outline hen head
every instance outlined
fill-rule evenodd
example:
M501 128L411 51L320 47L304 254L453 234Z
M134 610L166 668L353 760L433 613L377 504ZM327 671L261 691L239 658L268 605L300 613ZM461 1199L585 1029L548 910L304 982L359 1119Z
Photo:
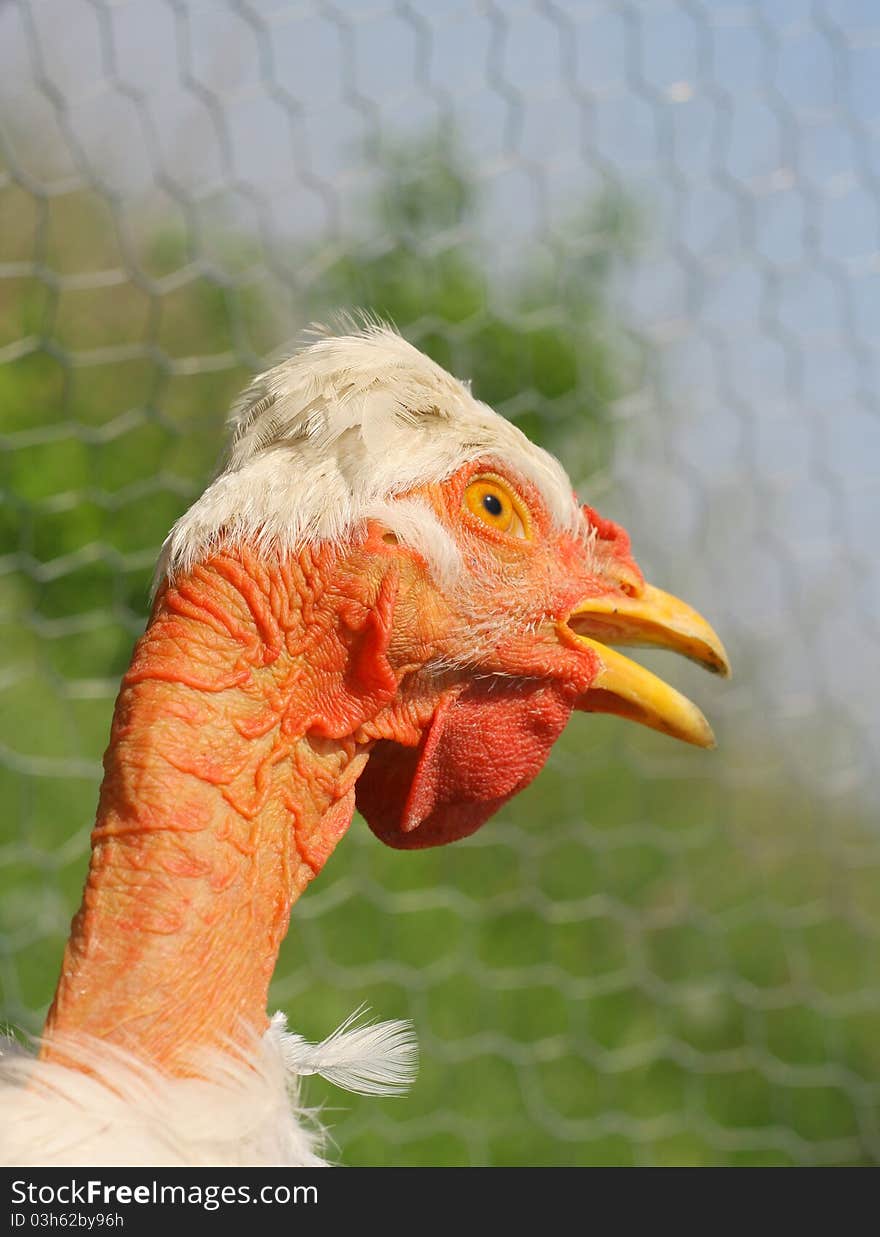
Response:
M313 547L332 548L321 589L336 600L335 623L346 629L344 677L348 692L374 701L354 719L327 690L317 732L337 738L345 731L372 751L356 786L357 805L378 837L395 848L429 847L469 835L535 777L574 710L614 713L704 748L714 744L704 715L685 697L611 646L656 645L682 653L719 674L730 672L722 644L710 626L686 604L646 583L623 529L577 502L562 466L391 330L372 325L348 336L318 338L290 360L258 377L232 411L232 446L223 472L169 535L159 572L173 579L221 547L243 543L281 557Z

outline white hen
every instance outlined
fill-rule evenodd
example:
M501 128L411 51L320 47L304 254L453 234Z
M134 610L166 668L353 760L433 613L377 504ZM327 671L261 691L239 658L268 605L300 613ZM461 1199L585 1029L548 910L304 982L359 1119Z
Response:
M319 1127L297 1098L300 1077L318 1072L351 1089L380 1094L402 1090L412 1073L416 1050L407 1024L347 1025L321 1045L310 1046L265 1015L267 990L292 904L344 835L356 803L381 839L401 849L440 844L471 832L535 776L573 709L610 711L707 747L712 735L699 709L606 643L660 643L724 672L725 654L710 627L688 607L645 583L621 529L577 504L562 466L386 327L371 326L340 337L321 337L253 382L232 410L229 458L220 474L173 529L162 552L153 614L123 682L116 707L82 907L76 918L38 1057L8 1051L0 1068L0 1156L7 1164L317 1165Z

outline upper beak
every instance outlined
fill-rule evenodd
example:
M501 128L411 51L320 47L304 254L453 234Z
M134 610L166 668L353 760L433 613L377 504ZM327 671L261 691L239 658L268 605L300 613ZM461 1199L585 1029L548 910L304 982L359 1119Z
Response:
M718 636L704 618L684 602L652 586L643 585L637 595L605 594L583 600L556 626L561 640L572 646L591 650L599 659L600 669L588 691L577 701L579 710L615 713L704 748L715 746L714 733L700 710L692 702L649 671L607 645L652 645L673 650L726 677L731 673L728 657Z

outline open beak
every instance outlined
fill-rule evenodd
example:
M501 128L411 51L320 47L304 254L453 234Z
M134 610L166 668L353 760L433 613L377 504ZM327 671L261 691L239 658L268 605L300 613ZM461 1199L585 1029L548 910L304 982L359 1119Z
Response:
M676 651L726 678L731 670L723 645L711 626L692 608L668 593L645 584L637 595L605 594L584 600L556 627L561 641L573 647L590 650L598 657L600 669L589 690L577 702L580 711L612 713L635 721L701 747L714 747L714 733L700 710L693 703L654 674L608 646L613 645L655 646Z

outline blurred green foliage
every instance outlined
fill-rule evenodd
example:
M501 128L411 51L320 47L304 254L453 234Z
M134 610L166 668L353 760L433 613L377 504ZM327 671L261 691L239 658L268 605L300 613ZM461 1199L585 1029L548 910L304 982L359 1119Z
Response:
M382 1016L413 1016L422 1045L423 1073L409 1098L360 1100L314 1084L348 1164L753 1164L877 1162L878 1157L880 857L866 821L854 809L828 833L806 790L755 783L736 744L708 760L604 717L575 721L537 783L469 842L438 851L402 855L382 848L358 822L315 889L297 907L272 994L301 1032L319 1038L364 999ZM593 203L560 232L557 251L524 251L506 276L494 275L474 245L480 203L452 145L438 143L384 152L377 191L363 209L363 232L331 248L290 243L282 264L261 269L260 243L233 230L195 236L160 219L144 225L92 191L38 197L0 170L0 796L0 1009L12 1024L36 1031L53 989L69 918L78 903L115 685L143 623L156 547L216 466L224 411L257 364L297 328L338 308L364 305L396 325L582 476L604 465L613 449L610 407L637 378L639 347L608 313L608 284L639 233L631 205L611 194Z

